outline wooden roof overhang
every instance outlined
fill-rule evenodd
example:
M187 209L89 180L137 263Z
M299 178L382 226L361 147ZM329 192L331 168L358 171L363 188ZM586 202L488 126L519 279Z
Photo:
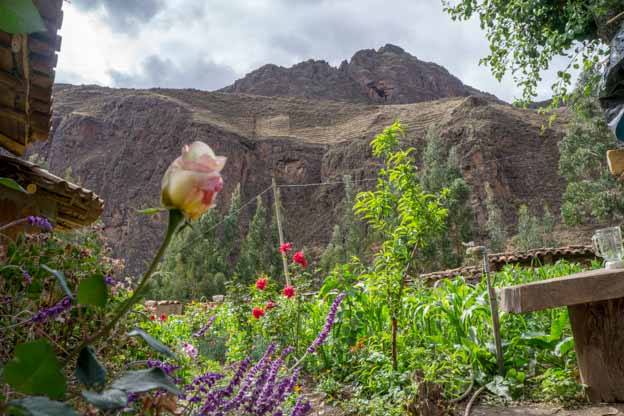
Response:
M32 184L36 186L36 190L33 194L33 197L43 198L48 201L55 202L56 208L55 229L64 231L89 225L99 218L103 210L103 200L91 191L78 186L52 174L32 163L12 157L0 155L0 177L5 177L13 179L25 188Z
M50 128L52 97L52 88L55 76L55 69L61 44L61 38L57 33L62 24L63 16L62 8L63 0L33 0L33 4L37 7L47 30L42 32L27 34L11 34L0 30L0 146L21 157L30 143L47 140Z

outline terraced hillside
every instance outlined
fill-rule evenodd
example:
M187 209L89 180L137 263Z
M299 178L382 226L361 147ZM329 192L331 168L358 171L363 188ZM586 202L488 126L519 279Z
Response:
M52 172L61 174L71 165L74 176L105 199L104 229L115 246L116 255L126 258L131 272L137 272L163 232L163 217L137 217L134 209L158 204L160 178L183 144L195 140L204 140L229 159L224 172L226 187L218 202L220 209L227 209L230 192L241 183L244 202L267 188L273 173L280 184L302 184L340 180L343 174L350 174L356 180L374 178L379 165L371 156L368 144L371 138L394 120L399 119L408 126L407 142L421 150L427 129L437 128L444 140L460 148L463 172L472 188L477 222L482 225L486 220L484 187L487 182L497 193L501 206L512 225L517 206L522 203L540 206L546 201L554 211L559 207L563 182L557 175L557 141L562 136L561 123L540 133L544 119L532 110L522 110L476 97L463 97L400 105L372 105L288 97L268 97L187 90L136 90L60 85L56 87L52 140L32 151L47 157ZM320 247L329 239L337 206L343 196L342 184L315 187L292 187L282 189L287 238L299 246ZM255 210L252 203L245 212L245 219ZM266 203L271 201L270 193L265 193ZM371 182L362 182L361 186L370 186Z

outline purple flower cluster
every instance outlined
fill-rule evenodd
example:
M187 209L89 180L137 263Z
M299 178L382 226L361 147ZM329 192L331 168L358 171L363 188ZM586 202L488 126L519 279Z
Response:
M257 363L250 368L251 360L248 358L240 362L233 376L226 387L215 389L204 396L199 414L203 416L212 416L228 414L236 411L251 415L258 416L278 415L283 414L279 407L294 389L298 379L300 371L297 367L292 374L278 379L279 372L284 366L285 359L294 349L290 347L283 350L279 357L272 361L271 356L275 353L276 344L271 344ZM298 407L293 408L293 415L302 416L310 410L309 404L300 400ZM200 395L196 393L189 401L196 404L201 400ZM186 386L185 391L198 390L193 386ZM236 387L238 391L234 394Z
M44 308L38 311L30 320L36 323L42 323L50 319L52 319L64 312L70 310L72 306L70 297L65 297L60 301L53 306L49 308Z
M150 368L156 368L154 367L161 368L167 375L171 375L174 371L178 369L179 367L172 364L165 363L159 360L155 360L149 359L147 361L147 366Z
M310 401L303 401L303 397L299 397L299 398L294 406L290 416L302 416L309 412L311 410L311 406L309 402Z
M104 281L106 285L113 286L118 282L111 276L108 275L104 277Z
M193 395L187 400L191 403L198 403L202 400L202 396L208 393L209 389L213 387L217 381L221 380L224 376L222 374L209 372L195 378L194 378L192 382L184 387L185 392Z
M307 348L307 353L311 354L315 352L318 347L325 341L331 330L334 323L338 308L341 302L344 298L346 296L345 293L340 293L334 300L331 307L324 326L322 330L318 336L312 344Z
M211 327L215 320L217 315L213 315L215 316L210 317L206 324L198 331L197 332L192 334L192 336L198 338L203 336L207 330Z
M37 227L43 230L44 231L51 232L53 228L52 224L49 221L49 220L43 217L34 216L31 216L27 217L27 223L32 226Z

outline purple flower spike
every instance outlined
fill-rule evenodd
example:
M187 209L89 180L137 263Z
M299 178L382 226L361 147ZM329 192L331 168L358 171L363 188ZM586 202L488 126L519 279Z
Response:
M335 320L339 305L346 295L345 293L340 293L334 300L331 307L324 326L321 332L315 340L310 346L307 350L307 353L311 354L315 352L318 347L325 341L331 330Z
M33 216L28 216L27 219L28 224L32 226L37 227L43 230L43 231L50 232L53 230L53 227L49 220L43 217Z
M36 323L42 323L48 320L56 317L64 312L72 308L71 301L70 297L65 297L60 301L56 304L49 308L44 308L38 311L30 320Z
M211 327L214 322L216 318L216 315L210 317L206 324L198 331L196 333L192 334L192 336L198 338L204 335L207 330Z
M310 405L309 401L303 401L303 397L299 397L294 407L293 408L290 416L303 416L308 413L311 409L311 405Z

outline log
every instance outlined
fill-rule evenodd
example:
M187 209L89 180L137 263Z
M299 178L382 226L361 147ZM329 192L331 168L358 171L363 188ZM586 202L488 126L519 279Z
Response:
M601 269L575 274L565 277L550 279L501 289L501 308L505 311L515 313L525 313L540 310L620 298L624 297L624 269Z
M577 305L569 306L568 309L573 332L577 359L583 384L587 385L587 392L591 400L595 402L624 402L624 299L620 298Z
M51 99L52 89L51 87L45 88L40 87L36 85L31 85L30 90L30 100L32 101L33 98L41 101L46 102L50 100Z
M55 74L52 70L50 76L42 75L36 72L31 73L30 79L32 84L40 87L46 89L48 89L52 87L54 80Z
M1 133L0 134L0 144L18 156L22 156L25 152L26 148L24 144L18 142L8 137Z
M52 35L47 32L40 32L34 33L29 35L29 38L47 44L49 49L56 51L60 51L62 41L62 37L56 34ZM43 55L50 55L49 53Z
M58 55L56 54L48 56L43 56L36 54L30 54L30 60L31 70L39 72L46 76L50 76L54 68L56 67L58 59Z
M3 71L0 71L0 85L5 85L3 86L8 87L18 93L24 93L25 91L24 81Z
M3 106L0 106L0 117L4 117L23 123L27 122L26 121L26 115L11 108Z
M52 100L48 101L50 102L33 99L31 96L31 100L30 105L31 110L46 114L51 114Z
M56 51L50 43L41 40L37 38L33 35L30 35L28 43L29 49L32 53L44 56L49 56L53 55Z

